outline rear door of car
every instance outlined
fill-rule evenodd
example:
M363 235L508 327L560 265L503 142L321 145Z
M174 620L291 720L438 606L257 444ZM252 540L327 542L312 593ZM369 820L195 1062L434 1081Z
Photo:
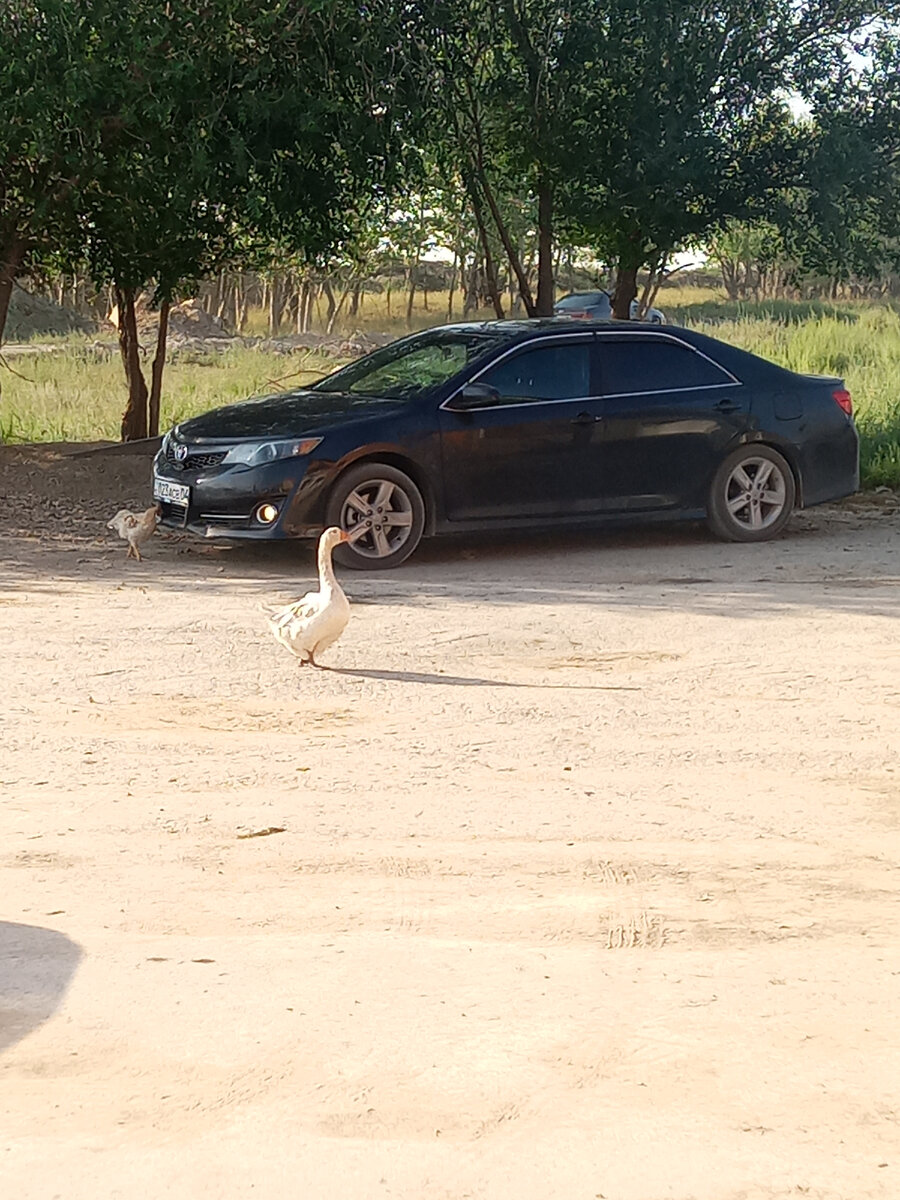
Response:
M708 486L717 465L749 423L750 392L733 374L682 339L668 333L603 331L596 336L598 386L602 396L603 447L597 477L606 511L703 507Z
M450 520L551 517L586 511L585 494L590 491L596 439L600 439L599 405L592 353L593 333L540 338L510 350L470 380L494 389L496 395L481 407L459 410L451 396L440 409L441 450L446 514Z

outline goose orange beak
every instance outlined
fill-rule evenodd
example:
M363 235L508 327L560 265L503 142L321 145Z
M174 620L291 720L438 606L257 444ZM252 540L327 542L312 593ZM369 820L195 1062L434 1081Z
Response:
M341 530L340 535L339 541L342 543L347 543L351 541L351 537L349 533L345 530Z

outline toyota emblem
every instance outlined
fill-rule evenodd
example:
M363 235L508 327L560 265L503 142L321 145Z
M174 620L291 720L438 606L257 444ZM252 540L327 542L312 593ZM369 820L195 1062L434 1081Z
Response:
M174 455L177 462L183 463L187 460L189 453L189 449L187 445L183 444L179 444L175 446Z

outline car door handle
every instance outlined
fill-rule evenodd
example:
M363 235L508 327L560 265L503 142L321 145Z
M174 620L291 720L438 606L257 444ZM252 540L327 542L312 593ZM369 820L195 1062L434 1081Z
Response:
M737 402L723 399L714 406L717 411L727 413L738 411L741 407Z
M575 425L584 426L590 425L601 421L602 417L598 415L594 415L583 411L574 418L571 423Z

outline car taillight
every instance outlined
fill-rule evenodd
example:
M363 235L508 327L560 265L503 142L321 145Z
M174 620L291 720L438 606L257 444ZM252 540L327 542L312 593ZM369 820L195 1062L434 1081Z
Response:
M848 416L852 416L853 412L853 407L851 395L847 389L835 389L832 394L835 401Z

